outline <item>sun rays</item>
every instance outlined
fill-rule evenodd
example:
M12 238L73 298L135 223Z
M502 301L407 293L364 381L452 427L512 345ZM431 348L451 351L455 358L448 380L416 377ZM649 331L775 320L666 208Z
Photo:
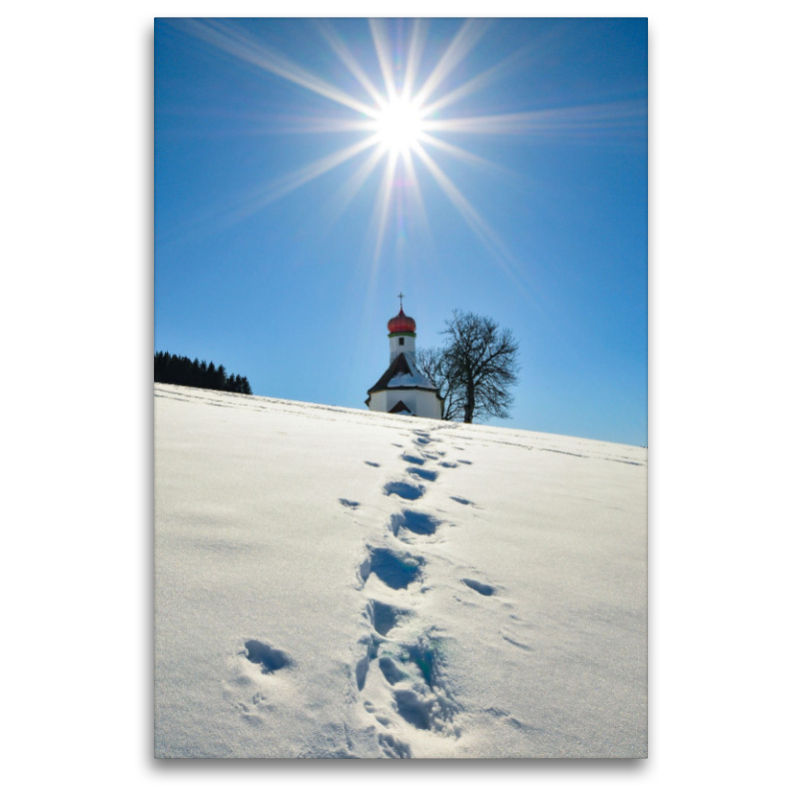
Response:
M329 21L316 21L315 26L332 53L354 79L355 94L297 64L265 44L236 23L219 20L186 20L175 23L191 34L226 53L329 100L350 116L312 117L294 121L296 128L312 134L349 133L355 138L346 145L265 186L257 187L237 216L248 215L349 162L352 171L342 174L342 183L336 195L336 214L340 216L377 171L380 178L365 242L369 238L373 276L381 259L394 210L399 218L411 214L423 230L429 228L418 167L429 176L428 187L438 187L478 239L518 285L523 273L498 234L458 187L434 154L443 154L469 166L508 171L442 137L450 134L585 137L609 135L638 125L646 118L646 102L623 103L482 115L442 116L442 111L457 112L457 105L519 65L520 53L507 54L500 62L457 83L450 80L485 34L490 22L470 19L463 23L432 68L423 69L429 22L414 20L407 40L401 45L383 20L369 20L369 31L378 69L360 61Z

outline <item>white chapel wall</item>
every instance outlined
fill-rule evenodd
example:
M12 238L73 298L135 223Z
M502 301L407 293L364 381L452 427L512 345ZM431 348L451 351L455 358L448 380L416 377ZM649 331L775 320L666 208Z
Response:
M403 402L411 412L421 417L441 419L441 403L434 392L410 388L406 389L393 389L374 393L371 397L369 409L373 411L388 412L399 402Z

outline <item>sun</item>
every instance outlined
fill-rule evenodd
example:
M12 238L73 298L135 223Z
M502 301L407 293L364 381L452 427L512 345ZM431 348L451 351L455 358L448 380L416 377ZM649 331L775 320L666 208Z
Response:
M375 129L381 145L392 153L398 153L407 151L417 144L423 131L423 122L421 113L413 102L402 97L398 97L389 102L385 107L381 109L375 121Z
M334 205L340 214L382 164L382 173L367 234L373 238L373 274L377 271L389 225L391 208L403 209L398 225L413 217L427 230L428 222L419 171L440 189L498 264L515 280L524 271L499 236L466 197L436 157L436 151L470 166L509 171L448 140L448 134L552 136L557 132L584 137L614 131L646 131L647 100L584 106L570 106L509 113L454 116L446 110L489 86L528 51L519 50L467 80L455 81L455 72L490 26L490 20L466 20L430 69L421 69L429 21L417 19L412 24L406 49L393 42L385 20L368 20L383 86L373 78L330 23L317 19L318 31L361 89L357 95L289 60L235 24L219 20L184 20L178 26L219 49L314 93L354 113L356 117L286 117L291 132L356 134L356 140L260 187L232 215L232 220L251 213L358 157L360 163L338 189Z

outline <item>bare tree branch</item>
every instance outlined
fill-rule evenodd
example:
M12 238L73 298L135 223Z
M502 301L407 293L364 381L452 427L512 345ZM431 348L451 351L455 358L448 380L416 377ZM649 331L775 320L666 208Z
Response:
M417 351L416 358L416 364L418 368L437 388L443 400L443 420L457 420L463 413L463 390L451 380L452 369L442 348L431 348Z

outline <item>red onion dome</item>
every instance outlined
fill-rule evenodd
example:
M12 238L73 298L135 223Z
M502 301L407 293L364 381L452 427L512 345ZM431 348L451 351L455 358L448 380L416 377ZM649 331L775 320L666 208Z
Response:
M405 314L401 305L401 308L398 315L389 320L387 327L390 333L415 333L416 325L415 320Z

